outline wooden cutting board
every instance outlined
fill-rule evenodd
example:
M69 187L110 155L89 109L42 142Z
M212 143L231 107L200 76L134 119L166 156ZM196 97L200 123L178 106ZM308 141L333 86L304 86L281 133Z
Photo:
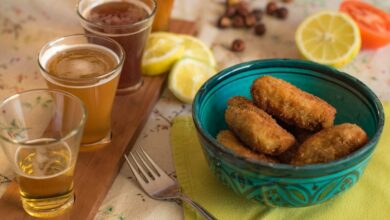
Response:
M137 138L162 91L167 74L155 77L145 77L143 86L140 90L133 94L125 96L117 96L114 103L112 118L112 128L113 138L112 143L99 150L90 152L80 152L76 168L74 182L74 186L76 198L74 206L70 211L63 215L53 219L61 219L82 220L93 219L123 164L124 160L123 155L129 152ZM0 200L0 219L9 220L13 220L38 219L28 216L23 210L18 190L17 182L13 181L8 187L5 193ZM196 25L192 22L177 20L173 20L170 29L171 32L191 35L195 34Z

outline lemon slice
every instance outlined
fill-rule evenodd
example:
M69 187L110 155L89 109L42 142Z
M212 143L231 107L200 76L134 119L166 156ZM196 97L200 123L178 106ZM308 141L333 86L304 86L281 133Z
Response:
M295 37L297 46L302 55L307 59L319 63L336 67L340 67L348 63L356 56L360 49L361 43L359 28L353 20L346 14L338 12L324 11L325 12L320 12L313 15L304 20L299 26Z
M184 57L186 57L199 60L209 65L209 66L216 67L216 61L214 56L210 49L200 40L194 37L187 35L180 35L180 37L185 48L184 55Z
M184 48L182 44L182 40L180 38L173 34L162 32L157 32L150 35L146 44L142 62L142 68L143 74L148 75L156 75L164 73L170 70L170 69L175 62L182 57L184 52Z
M173 94L180 100L186 103L192 103L194 97L196 93L204 82L216 73L215 69L205 63L195 59L189 58L184 58L176 62L169 76L168 83L168 87Z

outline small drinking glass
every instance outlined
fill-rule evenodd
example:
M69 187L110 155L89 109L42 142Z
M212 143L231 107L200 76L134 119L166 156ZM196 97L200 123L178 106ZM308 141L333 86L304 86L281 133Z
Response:
M120 75L124 61L124 52L122 47L115 41L109 38L93 35L76 34L57 39L46 44L40 51L38 60L41 73L45 80L49 88L61 90L68 92L80 98L84 103L88 111L88 116L82 141L82 150L89 150L98 148L104 146L111 141L111 114L116 91Z
M8 98L0 106L0 143L15 172L24 210L33 217L53 217L62 214L74 204L73 176L86 117L86 108L80 99L68 93L44 89L21 92Z
M152 30L153 32L160 31L168 31L171 17L171 13L174 2L174 0L157 0L157 10L154 21L152 26Z
M143 82L141 68L141 64L144 48L154 19L156 8L156 0L124 0L120 1L114 0L80 0L77 7L77 12L80 22L86 33L91 33L96 35L109 37L117 41L125 50L126 57L123 69L121 74L117 92L118 96L132 93L136 91L141 87Z

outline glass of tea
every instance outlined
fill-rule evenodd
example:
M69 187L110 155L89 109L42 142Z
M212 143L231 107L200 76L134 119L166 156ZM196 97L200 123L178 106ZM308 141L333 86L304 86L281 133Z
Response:
M0 106L0 143L15 172L24 210L29 214L36 217L53 217L62 214L74 204L73 176L83 130L86 119L86 109L81 100L75 96L65 92L45 89L39 89L19 93L8 98Z
M160 31L168 31L171 15L172 8L174 3L174 0L157 0L157 10L154 21L152 26L152 30L153 32Z
M142 57L144 49L152 24L156 9L156 4L155 0L124 0L120 1L110 0L106 1L96 0L82 0L78 3L77 10L80 22L86 33L92 33L101 36L106 36L115 40L124 48L126 55L124 66L121 74L117 92L118 95L128 94L137 90L142 86L141 65Z
M100 36L79 34L63 37L50 42L43 47L40 51L38 61L41 72L49 88L66 91L80 98L85 104L88 111L88 115L82 140L82 150L91 149L104 146L104 144L111 141L111 113L117 87L124 60L124 52L121 46L117 42L112 39Z

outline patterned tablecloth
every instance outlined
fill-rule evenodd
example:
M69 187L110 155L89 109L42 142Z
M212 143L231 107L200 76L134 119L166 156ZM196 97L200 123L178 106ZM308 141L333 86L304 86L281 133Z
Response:
M42 78L39 73L37 63L37 55L41 47L50 40L62 36L82 32L75 13L76 0L58 1L34 0L3 0L0 5L0 100L19 91L35 88L46 87ZM286 5L290 11L287 19L283 21L265 17L267 29L265 36L261 37L255 36L251 30L237 29L219 30L214 26L219 15L223 13L224 8L221 0L176 0L174 8L173 17L196 21L199 28L199 37L213 49L220 69L241 62L255 59L274 58L300 58L294 42L294 33L297 26L305 17L314 12L326 9L337 10L340 1L332 0L296 0ZM127 166L124 166L115 181L100 209L95 219L182 219L182 210L180 205L172 202L161 202L150 199L139 189ZM174 171L169 143L169 132L172 118L178 115L191 113L191 106L182 104L166 89L149 118L138 139L136 144L142 145L150 154L165 170L174 175ZM341 69L365 82L384 101L390 101L390 45L378 50L362 51L352 62ZM3 152L0 149L0 196L4 192L13 175ZM247 49L242 53L234 53L229 50L229 45L236 38L241 38L245 41ZM390 1L371 0L370 2L386 11L390 12ZM259 7L263 8L267 1L259 0L250 0L250 4L254 7Z

